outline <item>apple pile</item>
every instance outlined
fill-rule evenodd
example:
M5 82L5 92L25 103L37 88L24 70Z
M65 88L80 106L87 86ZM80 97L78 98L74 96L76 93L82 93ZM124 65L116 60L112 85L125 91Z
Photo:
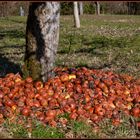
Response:
M107 118L111 119L113 125L118 125L122 122L118 113L123 112L127 115L131 115L137 118L140 117L140 79L135 79L131 76L124 74L116 74L111 71L105 71L101 70L89 69L84 67L80 68L64 68L58 67L53 70L56 74L55 78L50 79L45 83L38 81L33 81L31 77L24 79L18 74L12 74L14 73L7 74L4 78L0 78L0 122L2 123L7 118L12 118L13 116L22 115L28 118L34 118L40 121L44 124L48 124L52 126L57 126L58 123L61 123L62 125L66 125L68 121L66 118L58 117L64 114L68 114L70 119L76 120L80 120L81 118L85 118L89 120L94 124L98 124L102 119Z

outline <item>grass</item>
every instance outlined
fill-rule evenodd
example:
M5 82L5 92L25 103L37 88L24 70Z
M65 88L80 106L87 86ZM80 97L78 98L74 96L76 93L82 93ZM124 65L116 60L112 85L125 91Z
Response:
M127 73L136 77L140 76L139 64L140 58L139 49L140 43L140 37L139 33L140 29L139 27L140 21L139 16L115 15L99 15L101 16L93 15L84 15L80 17L81 21L81 28L79 29L74 28L73 23L73 16L61 16L60 25L60 38L58 52L55 65L60 66L66 66L73 67L86 66L91 68L106 69L110 69L116 72L121 73ZM27 17L10 17L6 18L0 18L0 54L8 59L14 63L18 63L21 69L23 62L25 47L25 35L26 23ZM15 58L16 54L18 56Z
M46 126L44 129L43 125L39 124L39 126L38 124L34 130L33 128L32 134L32 138L64 138L64 134L60 132L58 128L53 128L55 127Z
M61 17L66 20L61 20L60 35L60 46L58 52L56 63L57 65L72 66L70 67L80 66L84 66L96 68L108 68L116 72L127 73L137 77L140 75L139 69L140 65L139 66L140 55L139 55L140 35L138 34L139 30L139 26L140 20L137 18L140 16L132 16L114 15L116 16L108 15L94 16L88 15L84 15L86 16L81 17L81 28L76 30L73 26L73 21L68 17Z
M60 131L58 128L49 126L49 125L44 126L42 123L34 119L30 128L29 127L27 124L27 119L22 117L22 118L15 117L18 119L16 120L23 119L23 124L20 124L16 121L12 122L7 119L3 124L1 127L3 128L3 131L7 134L7 138L9 135L9 137L14 138L64 138L64 134L61 132Z
M36 120L35 119L32 123L32 131L29 131L29 130L26 124L20 125L22 124L14 123L12 122L7 120L1 127L3 131L1 131L1 138L27 138L32 138L36 139L40 138L44 139L45 138L71 138L86 138L91 139L112 138L140 138L140 132L137 128L135 123L136 119L131 116L127 116L123 114L120 114L121 121L122 123L118 126L113 126L112 124L112 120L110 119L105 119L98 124L99 126L100 127L96 130L97 129L91 125L88 121L81 120L81 121L68 120L68 124L65 126L56 125L58 126L56 127L52 127L48 125L45 125L45 126L40 122ZM67 118L67 114L65 117L65 115L62 117ZM24 119L25 122L28 122L26 121L28 120Z
M83 122L72 121L72 131L74 135L74 138L100 138L99 135L100 134L94 133L92 126L88 125Z
M133 122L135 118L131 117L132 116L127 116L123 114L121 114L121 119L122 123L118 126L114 126L110 124L113 122L109 119L105 119L99 124L101 129L101 132L105 138L129 138L127 137L132 138L136 138L137 136L137 129L135 127L137 126L134 124L132 124L132 120L133 118Z

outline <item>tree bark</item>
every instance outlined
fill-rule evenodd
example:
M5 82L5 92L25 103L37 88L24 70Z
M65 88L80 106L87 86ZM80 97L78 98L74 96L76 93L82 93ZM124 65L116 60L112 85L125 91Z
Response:
M74 4L74 20L75 26L76 28L80 28L80 20L78 10L78 3L76 2L72 3Z
M60 10L60 6L59 2L41 2L37 3L35 2L31 2L29 8L29 13L27 21L26 34L26 51L25 58L26 74L30 75L34 80L41 80L45 82L46 81L53 76L53 72L52 70L54 66L55 58L57 51L58 44L59 40L59 24Z
M100 15L100 3L99 2L95 2L96 6L96 14L99 15Z
M82 15L83 15L83 2L79 2L79 14Z

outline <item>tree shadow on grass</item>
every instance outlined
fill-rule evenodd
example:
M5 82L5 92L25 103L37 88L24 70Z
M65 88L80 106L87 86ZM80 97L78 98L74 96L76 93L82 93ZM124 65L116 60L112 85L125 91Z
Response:
M15 29L11 30L5 31L0 31L0 39L3 39L4 37L17 38L25 38L25 33L23 31Z
M16 23L23 24L27 22L23 20L18 21L20 20L16 19L18 20L14 19L9 18L11 19L7 18L7 21L11 21Z
M104 37L100 37L96 38L91 39L93 40L89 39L91 40L86 39L82 39L81 45L88 46L85 48L86 47L82 48L78 48L78 49L73 51L72 48L71 50L72 45L68 47L60 48L62 49L58 51L59 54L72 53L88 53L96 55L103 55L103 52L100 50L103 48L108 48L111 44L112 46L112 40L110 40Z
M108 47L110 44L109 40L105 38L95 38L91 41L86 41L86 39L83 43L83 45L90 46L87 48L82 48L78 49L75 53L81 53L79 52L90 53L96 55L103 55L104 54L100 49L104 48L108 48Z
M101 65L96 66L98 65L87 66L89 65L87 64L79 64L74 67L78 68L81 67L85 67L91 69L107 69L105 70L109 69L108 70L110 69L112 64L110 63L105 63Z
M0 77L4 77L6 74L11 73L15 73L13 74L19 73L22 77L22 71L19 64L16 64L12 62L10 62L10 60L1 56L0 57Z
M94 47L90 48L81 48L78 50L74 52L77 53L90 53L91 54L101 56L99 55L104 55L104 53L98 49L95 48L97 47Z
M3 39L5 35L4 35L0 33L0 40L2 40Z
M4 46L0 47L0 51L2 52L4 49L16 49L24 50L25 49L25 45L12 45L8 46ZM16 54L18 53L17 51ZM17 50L15 50L15 51L16 51ZM23 52L23 51L22 50L22 52ZM10 53L11 53L11 52L10 51ZM0 53L0 54L1 54L2 53Z
M61 49L62 50L58 50L58 54L67 54L80 53L88 53L96 55L100 56L98 55L103 55L104 53L99 49L103 47L97 46L99 47L95 46L91 46L93 47L85 48L79 48L76 50L71 50L71 49L67 47L66 49L66 47Z

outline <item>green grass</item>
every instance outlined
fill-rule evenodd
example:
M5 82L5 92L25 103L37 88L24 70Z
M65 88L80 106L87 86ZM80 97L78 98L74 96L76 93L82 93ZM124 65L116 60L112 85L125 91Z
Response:
M19 123L14 123L7 120L3 125L1 125L2 130L1 131L1 137L4 138L36 138L34 139L43 138L41 139L50 138L87 138L91 139L92 138L96 139L103 138L140 138L140 132L137 127L136 124L136 119L131 116L127 116L121 113L120 115L121 123L119 126L113 126L112 124L112 120L110 119L105 119L98 123L98 131L95 130L95 127L93 127L91 122L88 120L75 121L69 119L67 125L65 126L61 126L57 125L56 127L52 127L48 125L45 125L45 126L40 122L36 120L33 120L32 125L32 130L30 133L29 131L27 128L27 127L26 123L22 125L18 124ZM62 116L65 118L65 117L68 118L66 116ZM26 122L27 120L25 119L24 121Z
M84 15L80 17L81 21L81 28L79 29L74 28L73 16L61 16L60 23L60 36L58 52L55 65L62 66L67 66L74 67L85 66L93 68L111 69L112 70L119 73L128 73L134 76L139 77L140 73L139 69L140 65L139 63L140 59L139 49L140 43L140 39L139 30L140 20L139 16L115 15L99 15L101 16L93 15ZM23 62L25 47L25 35L26 23L27 17L10 17L6 18L0 18L0 53L10 61L19 63L20 67L22 66ZM18 57L14 58L17 51L19 52Z
M18 118L17 116L17 120L19 119L23 119L24 124L18 124L15 120L15 122L8 121L10 120L8 118L3 124L2 129L3 127L3 132L7 134L7 137L4 134L5 138L6 138L10 137L9 136L13 138L64 138L64 134L59 130L60 129L56 127L52 127L48 125L45 126L40 122L34 119L32 122L32 129L31 133L28 129L27 123L27 119L22 117L23 118Z
M46 126L44 129L44 126L40 124L38 125L33 129L32 134L32 138L64 138L64 134L60 132L58 128L53 128L55 127Z
M100 138L99 134L93 132L93 130L92 126L85 124L87 123L82 122L72 121L72 130L75 138Z
M140 41L139 43L140 38L139 31L139 25L140 23L139 16L107 15L96 16L92 15L85 15L81 17L81 29L74 29L73 24L72 16L67 16L62 17L60 29L60 43L57 56L56 65L61 65L74 67L77 66L85 66L95 68L108 68L116 72L123 73L128 73L132 75L137 77L140 75L139 68L140 67L139 62L140 58L139 51Z

